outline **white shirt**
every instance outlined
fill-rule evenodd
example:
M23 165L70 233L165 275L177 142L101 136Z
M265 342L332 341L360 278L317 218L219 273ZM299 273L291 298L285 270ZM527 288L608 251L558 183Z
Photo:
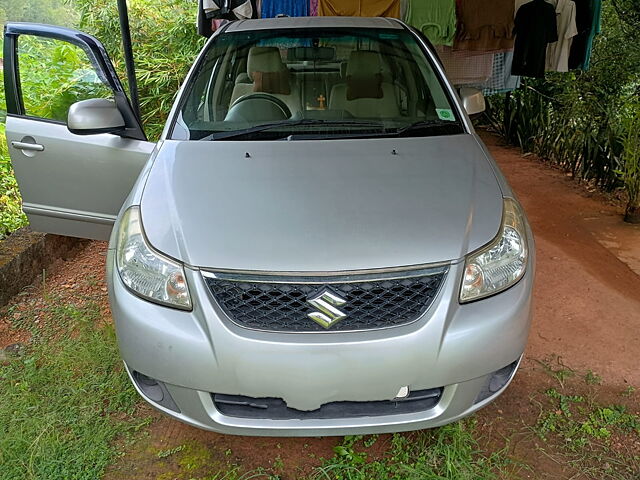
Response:
M545 69L549 71L568 72L568 62L570 50L573 38L578 33L576 23L576 7L574 2L570 0L556 0L551 2L555 4L558 37L558 41L548 45L546 55L546 64Z

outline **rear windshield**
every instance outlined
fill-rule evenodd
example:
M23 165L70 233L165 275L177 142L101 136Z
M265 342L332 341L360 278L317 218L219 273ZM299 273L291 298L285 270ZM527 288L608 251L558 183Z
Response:
M308 29L293 30L260 30L249 32L222 33L211 43L190 83L173 128L172 138L186 140L342 138L364 136L417 136L462 133L462 126L438 75L411 33L404 30L380 29Z

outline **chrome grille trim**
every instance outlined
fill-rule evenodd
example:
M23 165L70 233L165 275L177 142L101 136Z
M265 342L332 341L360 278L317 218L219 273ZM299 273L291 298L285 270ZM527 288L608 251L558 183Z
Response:
M355 273L338 272L317 274L313 273L306 274L302 273L284 273L232 273L220 271L200 271L203 277L235 282L256 283L278 283L315 284L319 285L341 283L360 283L369 281L396 280L434 275L445 273L449 270L449 264L437 264L426 268L422 266L418 269L408 269L388 271L375 271Z
M405 272L411 272L417 270L427 270L440 267L447 267L464 260L464 256L462 259L424 264L417 264L394 267L362 269L348 270L324 271L274 271L233 269L198 267L191 267L208 276L225 275L229 275L233 277L243 278L248 276L252 276L269 278L280 277L287 278L298 277L307 278L360 275L381 274Z
M411 324L421 318L428 311L442 288L449 270L448 266L439 265L431 268L415 269L382 273L376 272L358 275L345 275L341 272L331 275L310 277L306 275L294 276L254 274L231 274L224 272L201 272L208 290L214 301L231 322L243 328L258 331L281 333L341 333L387 329ZM314 310L307 302L310 294L328 286L348 301L339 309L348 314L346 318L328 329L320 327L307 317Z

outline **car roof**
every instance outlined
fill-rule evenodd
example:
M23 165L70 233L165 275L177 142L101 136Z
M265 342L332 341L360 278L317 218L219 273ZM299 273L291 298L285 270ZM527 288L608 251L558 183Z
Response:
M232 22L226 30L226 32L240 32L273 29L292 29L315 28L373 28L396 29L403 29L404 27L400 21L390 18L372 17L338 17L319 16L315 17L285 17L258 19L252 19L236 21Z

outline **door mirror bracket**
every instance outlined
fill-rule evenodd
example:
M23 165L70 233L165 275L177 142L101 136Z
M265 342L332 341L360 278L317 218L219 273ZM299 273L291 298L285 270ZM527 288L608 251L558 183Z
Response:
M124 133L125 129L125 121L114 101L107 99L96 98L79 101L71 105L68 112L67 126L69 131L74 134L81 135L90 135L104 133L113 133L115 134Z

